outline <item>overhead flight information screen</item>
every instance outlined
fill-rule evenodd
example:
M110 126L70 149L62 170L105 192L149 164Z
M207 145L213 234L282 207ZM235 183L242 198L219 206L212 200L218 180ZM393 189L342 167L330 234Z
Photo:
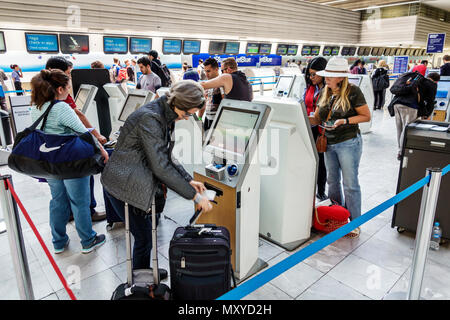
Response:
M104 49L104 53L109 54L124 54L128 52L128 38L126 37L112 37L104 36L103 39Z
M224 150L244 155L251 136L259 117L259 112L245 111L247 112L223 108L219 116L211 136L207 144Z
M247 43L246 55L247 54L257 54L259 53L259 49L260 47L259 43Z
M152 46L152 39L150 38L143 38L131 37L130 40L130 53L135 54L148 54L150 50L151 52Z
M4 33L0 31L0 52L5 52L6 50L5 40L4 37Z
M239 54L240 44L239 42L228 42L226 43L225 54Z
M333 47L331 53L332 56L336 56L339 55L340 47Z
M332 49L333 48L329 46L325 46L323 51L323 55L326 56L327 56L331 55Z
M289 45L288 50L288 55L297 55L298 49L298 45Z
M349 47L349 50L348 55L351 56L355 55L356 51L356 47Z
M271 51L272 44L266 44L262 43L261 45L260 43L260 48L259 53L262 55L269 55Z
M216 55L224 54L225 52L226 42L214 41L210 41L209 48L209 54Z
M279 55L287 55L288 47L288 45L279 44L277 47L277 51L276 54Z
M67 54L71 54L75 53L82 54L88 54L89 52L89 36L87 35L64 34L63 34L59 34L60 40L61 52Z
M59 52L58 38L56 34L43 34L29 33L25 33L26 43L28 53L29 52L37 52L35 53L44 52Z
M182 40L176 39L164 39L163 42L163 53L166 54L180 54L181 52Z
M301 54L304 55L310 55L311 53L311 46L303 46Z
M119 117L119 121L125 122L129 115L131 114L142 106L145 100L145 96L129 94Z
M315 55L313 56L319 55L320 51L320 46L315 46L311 47L311 55Z
M186 54L199 54L200 52L201 45L201 41L199 40L184 40L183 43L183 53Z

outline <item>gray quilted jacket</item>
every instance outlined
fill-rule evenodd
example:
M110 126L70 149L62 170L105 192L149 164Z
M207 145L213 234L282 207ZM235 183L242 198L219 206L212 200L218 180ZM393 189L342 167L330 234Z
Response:
M101 181L106 191L116 198L133 206L147 212L151 207L152 198L157 188L157 182L159 181L186 199L193 199L196 193L195 189L188 183L193 179L182 167L172 161L171 154L173 145L170 136L177 115L166 102L168 97L164 96L142 107L130 115L121 129L115 149L106 165L101 177Z

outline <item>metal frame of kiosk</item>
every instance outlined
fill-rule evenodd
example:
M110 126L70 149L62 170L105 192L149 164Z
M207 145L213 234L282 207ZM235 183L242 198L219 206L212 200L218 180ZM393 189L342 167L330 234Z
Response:
M111 83L109 84L105 84L103 87L109 96L108 100L110 111L110 116L112 125L117 122L123 105L125 100L126 100L127 94L123 88L120 84L115 84Z
M140 91L140 90L128 94L123 104L120 112L116 122L112 124L112 130L110 138L112 140L117 140L120 132L120 128L125 122L129 115L138 109L145 104L147 100L151 99L154 95L152 92L144 90Z
M79 89L75 98L75 103L77 107L86 117L94 128L99 128L99 122L96 103L94 99L97 93L98 89L97 87L92 85L82 84Z
M9 100L11 108L12 126L12 131L14 139L18 133L31 126L33 122L31 116L31 108L34 106L31 106L31 95L24 95L22 96L9 96Z
M319 159L305 105L302 100L299 104L298 100L273 97L257 97L252 102L265 104L271 107L272 111L271 120L267 128L267 146L265 150L271 151L262 155L261 176L260 221L260 236L290 251L296 248L310 239L312 220L315 204L315 194Z
M433 121L443 121L450 122L450 101L449 103L450 97L450 76L442 76L439 81L437 87L437 91L435 101L435 107L433 113Z
M348 77L349 82L353 84L358 86L362 91L369 108L371 115L371 119L369 122L359 123L359 127L362 134L370 132L372 123L373 108L375 100L374 96L372 83L371 79L369 75L356 75L350 74Z
M204 164L195 166L194 179L204 183L207 189L215 191L216 195L212 211L205 213L197 220L197 224L214 224L226 227L230 232L230 239L232 251L231 261L238 281L242 281L267 266L266 262L258 258L259 237L260 189L260 165L258 159L260 136L260 130L264 129L270 120L271 109L266 105L243 101L223 99L203 147ZM223 139L225 130L239 130L247 127L249 131L228 132L227 138Z
M282 74L278 79L276 84L273 90L273 96L280 98L294 98L292 99L300 100L303 95L304 91L306 87L306 82L303 75L287 74Z

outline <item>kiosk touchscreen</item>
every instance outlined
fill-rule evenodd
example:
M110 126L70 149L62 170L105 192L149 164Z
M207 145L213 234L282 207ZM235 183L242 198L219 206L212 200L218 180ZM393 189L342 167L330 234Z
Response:
M258 97L252 102L268 105L271 109L271 119L267 127L267 133L266 146L259 145L266 152L260 154L261 168L261 184L259 232L262 237L288 250L293 250L310 239L310 233L315 203L314 204L318 165L318 156L309 121L304 103L294 99L281 99L274 97Z
M94 128L99 128L99 122L97 110L97 105L94 99L97 93L98 88L96 86L83 84L79 88L75 100L77 107L86 117Z
M274 96L281 97L288 97L290 94L293 86L294 80L296 76L294 75L280 75L273 91Z
M352 84L358 86L362 91L369 108L372 117L373 112L373 108L375 100L373 90L372 81L369 75L352 75L354 74L348 76L348 81ZM367 133L371 131L372 120L368 122L360 123L359 126L361 133Z
M450 105L449 101L450 97L450 77L442 76L439 81L437 87L437 91L435 99L435 106L433 114L433 121L450 121L450 114L449 109Z
M260 166L258 160L258 152L261 141L261 131L265 129L270 117L271 108L263 104L235 100L223 99L215 119L203 146L204 164L195 166L194 175L194 180L203 182L207 188L215 193L215 200L212 211L201 215L197 222L201 224L214 224L226 227L230 232L230 239L232 250L232 264L237 278L242 281L268 265L258 258L260 199Z
M108 100L110 110L111 124L113 124L118 121L118 118L120 114L121 109L126 98L127 94L123 88L120 84L114 84L110 83L112 84L105 84L103 87L107 93L109 97Z

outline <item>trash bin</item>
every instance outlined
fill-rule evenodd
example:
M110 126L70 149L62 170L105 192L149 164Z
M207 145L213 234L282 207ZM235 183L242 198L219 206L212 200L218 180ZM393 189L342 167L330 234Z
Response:
M10 116L8 112L4 110L0 110L1 119L3 128L6 145L11 145L12 143L12 138L10 122ZM3 141L1 141L1 135L0 137L0 141L1 145L3 145Z

